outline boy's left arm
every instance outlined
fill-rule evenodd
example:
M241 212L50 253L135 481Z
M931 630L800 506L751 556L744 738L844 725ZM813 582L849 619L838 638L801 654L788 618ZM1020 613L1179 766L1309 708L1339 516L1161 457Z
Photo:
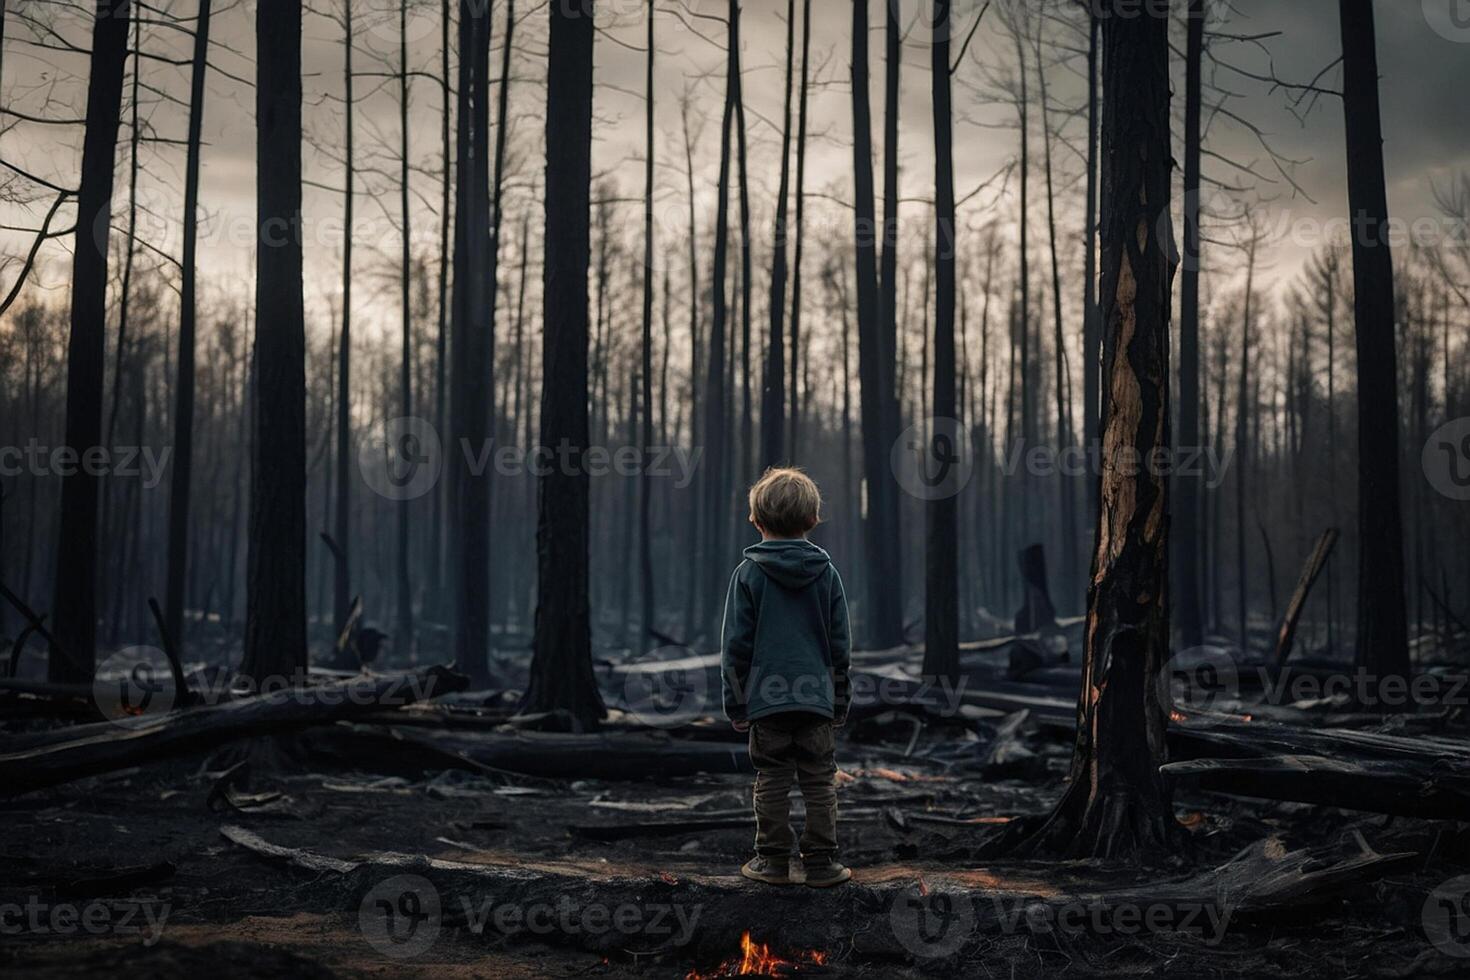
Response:
M722 653L721 668L723 709L727 717L739 731L747 725L748 683L753 654L756 621L753 597L740 578L740 566L731 577L727 595L722 625Z
M832 657L834 696L834 724L840 726L845 723L850 704L850 668L851 634L847 603L841 577L833 568L834 585L830 615L830 631L829 644Z

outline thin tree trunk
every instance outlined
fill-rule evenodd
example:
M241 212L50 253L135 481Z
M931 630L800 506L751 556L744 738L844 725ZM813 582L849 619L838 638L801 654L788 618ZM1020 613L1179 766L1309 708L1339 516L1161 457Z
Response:
M1096 295L1098 138L1099 100L1097 87L1100 26L1098 19L1089 12L1089 40L1087 62L1088 82L1088 136L1084 231L1084 301L1083 322L1084 402L1083 417L1084 441L1089 451L1100 437L1098 422L1100 406L1101 332L1100 313ZM1088 499L1087 520L1089 528L1095 528L1099 506L1099 475L1093 474L1086 479Z
M790 391L796 391L796 380L803 364L801 326L803 302L802 264L804 247L804 232L806 165L810 72L811 0L803 0L802 45L802 70L800 86L796 151L796 181L795 240L793 261L790 324L791 346ZM797 459L802 416L801 405L793 395L789 425L789 457L794 463Z
M492 431L492 422L494 273L490 205L488 80L491 25L489 11L472 0L461 0L458 37L459 70L458 79L456 189L452 332L450 493L451 587L454 595L452 638L455 659L477 689L487 685L490 647L489 529L490 491L488 473L474 474L462 446L478 452Z
M655 65L655 1L649 0L647 17L645 186L644 191L644 243L641 357L641 448L642 464L639 485L639 567L641 607L639 651L655 626L654 614L655 604L653 573L651 516L653 419L652 329L654 294L654 213L655 159L654 130L655 116L654 87Z
M1055 394L1057 453L1070 451L1072 436L1069 378L1063 322L1063 301L1059 265L1047 82L1041 54L1041 32L1038 28L1036 53L1042 123L1051 273L1053 289ZM1067 597L1063 608L1069 612L1075 609L1073 596L1080 585L1081 576L1078 561L1080 541L1075 510L1074 482L1070 474L1060 473L1058 483L1062 527L1064 586L1061 591Z
M1359 542L1356 665L1379 677L1406 677L1410 668L1407 634L1402 519L1399 483L1399 443L1394 273L1389 234L1379 101L1375 27L1372 0L1340 0L1348 189L1353 262L1356 335L1358 359L1358 508Z
M450 260L451 197L451 132L450 33L451 13L450 0L441 1L441 148L443 167L441 190L437 319L435 359L435 432L445 433L447 391L446 386L446 368L449 309L448 302L448 284ZM430 616L442 616L442 596L444 586L445 488L441 485L433 489L430 539L428 543L428 582L426 607Z
M863 441L863 466L868 508L865 523L868 568L884 572L869 576L865 619L869 642L878 647L894 646L902 641L902 586L898 542L898 494L890 469L885 417L889 400L893 398L893 358L884 342L879 293L872 162L867 0L853 0L851 91L853 100L855 225L861 429Z
M407 25L408 0L399 0L399 79L400 171L399 179L401 228L401 349L399 379L400 411L404 419L413 415L412 389L412 341L411 272L409 126L408 118L409 80ZM397 519L396 579L397 617L395 643L399 651L410 654L414 646L413 599L410 572L410 499L406 496L396 502Z
M107 262L116 140L120 117L124 65L127 54L130 4L122 1L113 8L99 8L94 22L72 275L70 326L67 350L65 445L79 454L101 443L101 413L105 349ZM52 631L55 638L48 665L48 678L57 682L91 682L95 659L96 629L98 477L80 470L62 478Z
M766 352L761 413L761 459L763 467L773 467L781 464L786 457L785 436L785 338L784 321L786 309L789 185L790 181L791 107L795 78L795 0L787 0L786 60L781 147L782 151L777 197L769 303L770 329ZM789 392L794 405L797 400L797 385L793 382Z
M301 130L302 75L301 70L302 7L300 0L284 0L257 9L257 226L262 233L257 252L256 388L255 451L252 479L245 644L242 672L258 681L303 673L307 663L305 589L305 343L303 285Z
M200 145L212 0L200 0L194 36L183 211L183 236L179 352L174 428L174 455L171 474L165 614L165 629L177 649L182 650L185 639L183 629L193 446L195 374L197 216L199 185Z
M541 445L571 448L572 467L551 467L541 478L538 523L538 603L530 681L523 705L525 713L562 712L576 729L592 728L606 714L593 672L588 594L589 480L581 455L589 444L587 409L588 286L594 31L591 1L575 11L569 4L552 4L549 48L546 145L543 383L541 407Z
M933 0L932 76L933 120L935 137L936 275L932 415L936 425L957 417L955 383L956 223L953 174L950 62L951 6L949 0ZM958 499L960 470L942 456L934 498L927 501L926 636L923 672L926 677L956 680L959 673L958 627ZM933 432L931 450L939 457L942 432Z
M350 524L351 493L350 488L351 423L352 263L354 224L354 144L353 53L354 39L351 4L343 4L344 60L345 167L343 204L344 222L343 248L342 315L337 354L336 486L333 612L333 636L338 636L346 627L350 611L350 558L352 547Z

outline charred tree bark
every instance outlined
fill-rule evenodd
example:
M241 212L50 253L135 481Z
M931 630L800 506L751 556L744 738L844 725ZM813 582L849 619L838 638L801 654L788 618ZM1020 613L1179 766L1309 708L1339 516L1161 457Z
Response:
M400 277L401 301L401 349L399 371L400 414L408 419L413 413L412 388L412 335L410 204L409 121L408 105L410 96L407 34L408 0L399 0L399 92L400 166L399 182L401 233ZM414 641L413 600L410 571L410 499L406 497L396 502L396 561L395 572L396 620L395 641L402 652L412 651Z
M1356 664L1377 676L1407 677L1410 665L1407 638L1402 519L1400 502L1394 274L1390 243L1379 102L1375 28L1372 0L1340 0L1348 189L1353 262L1358 378L1358 519L1359 541Z
M131 7L129 0L119 0L114 4L99 4L94 24L72 273L70 327L67 349L65 444L79 454L100 444L106 320L107 260L114 175L114 155L119 122ZM99 479L80 469L62 479L53 617L55 641L51 647L47 677L57 682L90 682L95 665Z
M770 330L767 344L761 412L761 464L763 468L780 465L786 457L785 436L785 319L788 272L787 256L788 240L788 206L790 175L791 111L795 66L795 0L787 0L787 31L780 174L777 195L769 305ZM798 387L793 381L790 393L793 404L798 400Z
M1101 299L1105 313L1102 508L1089 592L1082 688L1077 708L1078 734L1069 787L1048 821L1020 848L1108 858L1168 853L1179 834L1158 768L1165 760L1165 711L1155 682L1168 651L1167 560L1168 527L1167 480L1130 463L1169 446L1168 326L1173 269L1170 211L1168 20L1157 16L1107 19L1103 24L1104 60L1102 262Z
M300 0L284 0L257 9L257 203L256 388L245 642L242 672L258 681L304 672L307 663L305 571L305 352L303 282L301 130L302 75L301 66L302 6Z
M724 593L724 561L726 489L729 470L727 440L726 335L728 315L727 279L729 224L729 179L731 163L731 134L738 86L734 59L728 59L725 102L722 115L712 274L712 317L708 347L709 355L704 399L705 421L704 437L709 461L703 477L704 491L703 508L706 578L703 597L706 627L717 629L721 610L718 597ZM738 39L735 1L730 1L728 29L730 44L734 45Z
M639 569L641 610L638 649L642 650L647 637L656 629L651 517L653 418L652 388L653 384L652 338L654 291L654 216L655 158L654 132L655 4L650 0L647 15L645 184L644 189L644 253L642 290L641 389L642 426L641 433L642 464L639 482Z
M878 647L894 646L902 641L902 590L898 542L898 490L891 474L885 417L888 401L893 398L893 358L884 342L878 288L872 160L868 40L868 0L853 0L851 81L853 99L855 224L861 427L863 443L863 468L868 507L864 524L868 568L885 570L868 578L866 625L869 642Z
M553 466L540 479L538 526L538 599L530 683L521 709L527 713L560 712L578 729L594 728L605 712L592 669L588 591L589 479L581 458L589 442L587 407L588 299L594 24L592 0L557 4L551 7L546 142L543 386L541 408L541 445L570 447L570 467Z
M174 458L171 471L164 630L182 650L185 639L183 625L192 469L195 387L195 352L197 268L197 219L201 133L212 0L200 0L194 31L183 211L183 246L180 303L180 326L175 405Z
M1183 208L1184 235L1181 289L1179 357L1179 444L1185 453L1192 453L1200 446L1199 405L1200 400L1199 349L1201 249L1202 72L1205 24L1205 0L1189 0L1187 28ZM1198 474L1186 470L1175 479L1176 498L1173 505L1176 575L1174 592L1177 628L1182 646L1191 648L1202 644L1203 628L1200 606L1201 502Z
M459 64L456 139L456 186L451 381L452 447L481 446L490 433L491 409L487 402L491 383L492 286L490 212L488 77L491 24L488 8L461 0L458 37ZM489 626L489 474L472 472L463 451L450 451L451 500L449 526L452 549L450 583L453 593L453 649L457 663L477 689L488 684Z
M936 245L936 281L932 410L934 420L957 419L955 373L956 243L950 67L951 3L947 0L934 0L931 54L935 168ZM927 501L926 592L926 635L923 675L954 680L959 674L958 629L958 470L951 458L961 448L945 445L951 437L947 431L930 432L930 452L941 467L935 498Z
M354 113L352 56L354 43L351 3L343 4L344 60L345 167L343 204L344 224L343 246L342 315L337 354L336 482L333 606L334 635L340 635L346 626L351 604L349 563L351 543L350 516L351 398L350 375L351 362L352 272L354 193L353 129Z
M1088 83L1088 135L1084 230L1085 239L1083 336L1084 390L1083 424L1084 442L1089 450L1100 436L1099 425L1100 400L1101 324L1096 292L1097 218L1097 178L1099 162L1097 157L1099 106L1097 86L1100 25L1096 17L1089 13L1089 41L1087 61ZM1099 507L1099 475L1089 475L1086 481L1089 525L1095 522Z
M789 423L788 456L794 463L797 459L803 406L796 395L802 362L801 329L803 298L802 264L804 247L805 187L810 72L811 0L803 0L802 51L802 71L800 85L796 150L796 176L795 243L793 255L790 324L791 349L789 389L792 393Z

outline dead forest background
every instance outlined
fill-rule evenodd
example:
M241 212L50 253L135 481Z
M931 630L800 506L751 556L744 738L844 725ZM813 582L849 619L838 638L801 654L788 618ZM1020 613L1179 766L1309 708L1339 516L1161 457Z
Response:
M92 639L65 605L80 575L95 573L95 650L160 642L151 598L189 658L241 661L254 469L305 464L304 591L313 653L325 660L358 595L365 619L391 637L382 662L436 661L451 652L479 683L488 681L488 649L528 651L538 599L538 489L530 473L496 473L464 518L455 499L455 416L481 400L496 446L552 445L557 405L586 396L590 445L697 452L693 474L603 475L590 480L590 625L593 650L716 646L725 579L750 535L741 494L766 463L797 462L824 488L827 522L814 536L844 572L861 645L887 647L925 639L925 501L903 491L889 455L901 432L933 415L937 274L928 122L930 15L915 3L874 4L871 65L859 59L848 5L783 1L598 5L587 360L545 359L548 245L542 213L558 147L544 143L549 43L544 5L508 0L468 19L451 3L326 3L306 9L303 83L304 445L251 437L264 351L252 346L262 309L253 293L254 177L234 148L254 132L256 101L289 84L257 56L248 4L138 3L119 40L81 4L4 0L0 4L0 211L6 222L0 326L0 445L66 445L73 234L97 113L114 104L117 141L95 151L114 172L94 379L101 444L172 452L167 467L100 479L91 557L57 546L66 499L60 474L23 468L0 477L0 580L79 651ZM1269 100L1309 128L1342 111L1341 64L1299 64L1291 37L1258 30L1219 0L1173 3L1175 159L1185 160L1187 115L1199 120L1202 177L1177 168L1174 223L1181 235L1197 207L1203 247L1184 257L1173 325L1174 445L1204 471L1175 478L1172 575L1175 645L1268 646L1300 563L1325 527L1343 533L1301 620L1298 648L1328 659L1352 657L1359 620L1359 470L1402 473L1403 580L1410 650L1428 649L1470 617L1467 510L1425 476L1429 433L1469 413L1470 180L1445 160L1390 177L1424 213L1390 213L1423 229L1393 251L1397 459L1359 457L1359 418L1395 408L1361 402L1352 261L1346 238L1304 233L1309 161L1248 109ZM1038 1L953 5L956 182L955 395L974 472L955 500L960 639L1006 634L1024 597L1017 552L1042 544L1059 614L1082 614L1097 504L1097 474L1026 466L1028 450L1087 448L1098 426L1100 331L1094 317L1099 35L1082 4ZM421 418L441 437L444 478L403 501L376 491L360 461L398 417ZM490 156L483 186L455 172L465 139ZM463 265L455 244L478 227L489 234L483 265ZM47 645L35 634L10 671L41 676ZM0 603L0 636L15 637L26 625L10 602ZM457 302L479 289L478 321L457 324ZM479 571L453 557L471 541L484 549ZM183 489L189 507L171 535L171 503ZM189 413L191 454L181 455L180 414Z

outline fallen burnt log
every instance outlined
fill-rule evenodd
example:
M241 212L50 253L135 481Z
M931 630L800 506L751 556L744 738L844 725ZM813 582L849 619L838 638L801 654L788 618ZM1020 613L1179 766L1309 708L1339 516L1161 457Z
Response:
M118 769L155 762L167 757L206 750L240 738L288 732L349 718L392 705L401 705L465 688L467 679L443 667L432 667L418 672L372 675L242 697L219 704L61 729L30 740L23 748L0 755L0 795L15 795Z
M1470 767L1460 766L1446 772L1447 766L1415 760L1346 760L1310 755L1296 755L1246 759L1198 759L1165 764L1160 770L1169 778L1206 790L1239 796L1315 804L1428 819L1470 820Z
M573 734L518 731L511 732L435 731L414 727L344 724L311 731L303 736L303 746L312 753L349 764L360 765L366 760L397 773L449 768L550 778L591 778L623 780L685 776L701 773L745 773L752 772L745 743L700 741L675 738L663 732L634 732L623 734Z
M241 826L224 826L220 833L230 842L272 863L298 869L311 879L301 887L326 889L343 907L360 910L361 927L372 942L377 918L411 908L435 935L442 928L460 928L498 943L509 937L578 947L608 956L651 955L701 963L721 962L749 939L783 953L806 951L814 963L849 954L927 962L982 951L1000 934L1054 935L1076 922L1079 934L1117 935L1147 912L1148 929L1196 933L1215 943L1241 923L1287 909L1309 911L1331 905L1345 889L1399 871L1418 858L1414 853L1376 854L1358 838L1331 847L1292 851L1274 837L1245 848L1226 864L1197 873L1144 873L1120 883L1118 871L1081 863L996 865L975 868L899 863L855 868L851 884L828 890L752 886L732 871L713 873L707 864L537 857L501 850L456 851L455 857L388 852L343 856L273 842Z

